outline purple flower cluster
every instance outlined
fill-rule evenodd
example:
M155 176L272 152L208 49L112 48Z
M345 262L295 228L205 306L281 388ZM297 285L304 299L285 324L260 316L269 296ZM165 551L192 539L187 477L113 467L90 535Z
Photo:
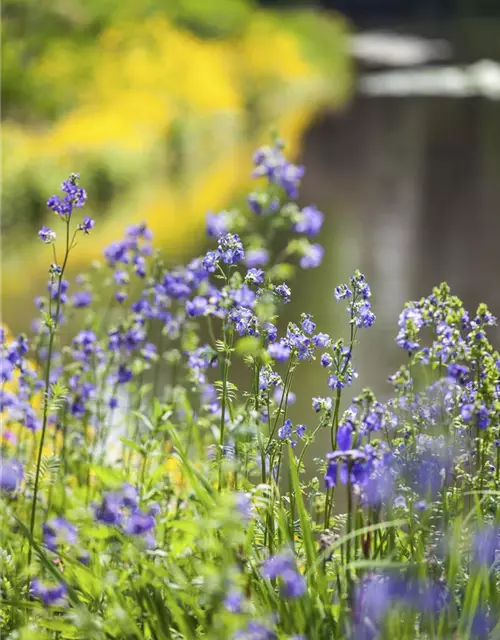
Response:
M282 188L288 197L295 199L298 195L298 190L301 180L304 175L304 167L295 165L287 160L282 152L283 146L278 140L273 147L268 146L264 146L255 152L253 160L255 167L253 173L253 177L266 177L269 182Z
M266 625L256 621L248 621L246 628L236 632L233 636L233 640L277 640L277 635Z
M296 232L312 237L318 235L322 227L325 215L314 206L305 206L297 216L293 227Z
M39 237L45 244L49 244L53 243L56 239L56 234L53 230L43 225L38 233Z
M288 553L283 553L272 556L266 560L263 566L262 573L268 580L280 579L282 584L281 591L283 596L287 598L294 599L299 598L305 594L307 587L305 579L297 570L294 557Z
M42 601L44 605L64 606L67 601L67 586L62 582L55 584L49 584L34 578L31 583L31 594L36 598Z
M24 476L24 472L22 464L17 459L8 459L0 458L0 491L11 494L18 490Z
M61 517L57 517L43 524L43 531L44 543L50 550L55 551L62 545L74 545L77 540L77 531L75 526L63 518Z
M36 369L27 357L30 347L30 343L24 334L20 334L8 343L3 334L0 346L0 378L2 382L0 390L0 410L6 412L3 417L4 425L11 423L20 423L33 432L39 431L41 424L39 417L33 406L33 398L43 391L45 384L39 377ZM6 383L15 383L16 391L11 391L6 387Z
M139 537L143 539L147 546L154 546L155 542L153 532L155 525L154 517L158 511L154 506L147 512L142 511L138 505L138 498L136 488L129 484L124 484L120 491L106 493L103 497L102 501L100 505L94 505L94 514L97 521L109 525L115 525L121 527L124 533Z
M152 255L152 233L147 227L144 222L129 226L125 231L124 238L121 240L113 242L104 250L104 256L108 266L114 269L113 278L114 283L120 288L114 294L116 300L121 304L128 296L127 286L129 283L128 268L132 269L135 275L142 279L146 279L147 269L147 264L146 259Z
M357 270L349 279L349 284L344 284L338 285L335 289L334 294L337 300L340 301L345 299L349 300L347 310L351 317L350 323L357 328L370 328L374 323L376 318L371 309L371 305L369 301L371 295L371 291L369 286L365 279L365 276Z
M385 618L389 613L391 609L398 608L420 611L421 615L437 616L446 609L450 600L450 596L445 580L421 580L408 573L396 574L375 574L369 575L361 582L356 591L354 612L355 632L355 638L370 639L378 637Z
M203 268L210 273L214 273L217 269L220 262L227 265L236 265L244 259L245 254L242 242L237 234L227 233L218 237L218 246L216 251L211 251L206 254L202 262Z
M68 180L64 181L61 186L61 191L66 194L62 199L57 195L51 196L47 202L48 208L58 215L69 219L73 211L74 207L79 208L83 207L87 198L86 190L79 186L79 174L74 173L69 176Z

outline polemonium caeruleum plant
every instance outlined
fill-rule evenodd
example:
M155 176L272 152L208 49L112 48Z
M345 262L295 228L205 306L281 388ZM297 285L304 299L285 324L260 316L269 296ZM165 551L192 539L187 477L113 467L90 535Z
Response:
M295 205L304 169L286 160L280 141L254 154L255 188L248 197L246 210L207 214L208 252L185 265L169 268L145 224L134 224L104 251L104 263L70 282L65 275L74 244L97 230L92 219L79 215L87 196L75 174L62 184L63 196L50 197L48 205L58 217L58 227L40 229L40 240L50 246L47 292L35 300L38 311L31 337L1 331L2 491L2 634L7 638L171 639L178 638L292 639L371 638L493 638L499 636L500 472L500 358L487 339L487 330L496 320L483 304L470 316L444 283L423 299L407 304L400 317L397 343L405 353L404 364L391 378L383 403L367 388L349 402L349 387L357 376L356 353L363 335L376 321L369 284L359 271L328 293L346 308L347 341L332 335L305 312L281 331L276 320L292 295L290 284L296 270L318 267L325 252L318 240L324 216L316 207ZM313 398L309 423L295 424L291 408L300 391L294 387L294 373L305 362L315 360L325 379ZM305 454L319 436L325 453L315 466ZM238 361L246 370L246 384L237 388L232 371Z

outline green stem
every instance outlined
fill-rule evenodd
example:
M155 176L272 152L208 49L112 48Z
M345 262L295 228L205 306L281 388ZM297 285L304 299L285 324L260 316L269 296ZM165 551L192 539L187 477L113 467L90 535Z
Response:
M227 388L229 364L230 348L227 343L227 334L225 329L224 332L224 344L225 342L224 358L222 368L223 381L221 405L220 435L219 438L218 463L218 491L222 491L223 475L222 471L223 457L223 450L225 430L225 421L227 398Z
M70 249L69 232L69 218L66 221L66 248L65 255L61 271L58 277L58 285L55 319L50 318L50 324L49 329L50 333L45 374L45 379L42 427L37 459L34 489L30 521L30 535L28 553L28 568L31 564L32 556L32 543L36 519L36 509L39 487L41 461L46 432L48 415L50 375L51 371L51 364L55 337L58 326L60 309L60 305L62 281L68 258ZM52 288L49 294L52 299Z
M284 400L288 397L289 378L294 360L294 356L291 356L286 373L284 385L279 407L276 417L274 421L272 429L271 429L266 447L266 451L267 450L273 438L282 410Z
M332 451L336 450L337 433L338 429L339 418L339 414L341 398L341 394L342 392L340 388L337 390L335 402L336 402L330 431L331 433L331 439Z

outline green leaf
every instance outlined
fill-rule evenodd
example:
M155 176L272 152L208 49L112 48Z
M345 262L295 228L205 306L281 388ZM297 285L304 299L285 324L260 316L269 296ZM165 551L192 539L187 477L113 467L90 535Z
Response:
M138 452L138 453L142 453L142 449L140 445L137 443L129 439L124 437L120 437L120 441L130 448Z
M95 475L102 483L106 488L117 489L121 487L124 481L124 475L120 470L112 469L106 467L98 466L93 466L92 470Z

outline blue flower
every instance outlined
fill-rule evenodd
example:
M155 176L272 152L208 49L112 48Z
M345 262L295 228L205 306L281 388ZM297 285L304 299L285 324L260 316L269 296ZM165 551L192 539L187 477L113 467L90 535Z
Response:
M339 426L337 433L337 445L341 451L346 451L351 449L352 443L353 429L352 425L347 423Z
M141 354L145 361L151 362L157 360L157 348L155 344L148 342L144 346L141 350Z
M253 172L253 177L267 177L270 183L280 186L290 198L296 198L298 195L298 189L301 180L304 174L304 168L288 162L285 158L282 152L282 145L276 142L273 147L265 146L260 148L254 155L254 163L256 167Z
M302 596L306 591L306 582L304 577L295 570L291 569L282 573L281 577L283 581L282 589L282 593L284 596L292 599L296 599Z
M315 332L316 325L311 319L311 318L310 314L303 315L301 326L305 334L311 335Z
M196 317L200 316L205 315L208 309L208 301L204 298L200 296L196 296L192 301L187 300L186 305L186 312L188 316L192 317Z
M478 567L483 567L490 568L495 562L499 560L500 548L500 528L488 524L475 533L472 544L473 556L473 563Z
M281 284L273 287L273 292L280 298L283 303L288 303L291 299L291 291L289 287L285 282Z
M259 381L259 390L263 391L268 389L271 387L281 386L282 382L281 378L278 373L274 372L269 366L262 368L260 372Z
M0 359L0 379L5 382L11 380L13 375L14 369L14 365L6 359Z
M105 248L104 252L104 256L109 266L114 267L118 263L122 263L126 264L129 262L128 253L128 244L122 240L112 242L109 246Z
M232 217L230 213L225 211L223 211L217 214L207 213L206 218L206 228L208 236L217 238L227 233L229 229Z
M260 269L254 268L250 268L245 277L245 282L256 285L264 283L264 271Z
M76 527L61 517L57 517L43 524L43 529L44 543L50 550L55 551L58 546L65 544L74 545L77 540L77 532Z
M358 328L367 328L371 327L374 323L376 319L375 314L371 310L369 303L365 302L365 303L358 306L354 318L354 322Z
M210 273L215 273L218 263L219 256L218 252L214 251L210 251L204 256L202 263L204 269Z
M466 366L455 363L450 363L448 366L448 377L460 384L465 384L467 375L469 370Z
M351 299L347 309L351 316L351 324L353 324L358 328L368 328L374 324L376 318L374 313L371 310L371 306L369 300L371 296L371 290L362 273L356 271L350 278L350 286L343 284L337 286L334 291L334 295L338 301L345 299Z
M58 195L51 196L47 202L47 206L57 214L68 218L72 215L73 207L83 207L87 198L86 190L78 186L79 174L72 173L67 180L62 183L61 190L66 193L62 201Z
M127 383L132 379L133 375L131 370L124 365L120 365L118 369L117 376L117 380L118 384L123 384Z
M103 498L101 505L95 508L94 511L96 520L109 525L119 524L122 519L122 514L123 498L121 494L117 492L108 492Z
M272 343L268 347L268 352L270 356L278 362L285 362L289 358L291 354L291 350L289 346L282 340L281 341Z
M41 226L43 227L39 230L38 234L40 238L45 244L49 244L55 241L56 239L56 233L52 230L45 226Z
M325 353L321 355L320 361L322 366L326 368L328 368L332 366L333 361L333 357L328 353Z
M133 258L134 272L137 276L141 278L145 278L146 274L146 263L145 258L141 255L135 255Z
M295 563L292 557L289 553L283 553L272 556L266 560L263 566L262 572L265 577L269 579L274 579L281 576L282 574L295 568Z
M313 244L308 247L306 251L299 260L299 264L301 268L306 269L315 268L319 266L322 262L324 254L324 249L321 245L317 244Z
M66 603L67 588L65 584L61 582L57 584L49 584L43 583L37 579L31 581L31 594L42 601L46 605L61 605Z
M467 423L471 421L472 417L473 417L474 405L470 404L465 404L461 409L461 417L463 421Z
M313 344L317 347L323 348L329 346L331 341L329 336L327 334L323 333L318 333L317 335L313 336L312 341L313 339Z
M417 502L416 502L414 506L417 511L425 511L428 509L428 505L426 500L421 500Z
M278 437L283 440L284 439L289 438L292 432L292 424L290 419L287 419L282 427L278 429Z
M148 229L145 221L140 223L134 224L127 227L125 231L126 238L137 239L142 239L146 241L150 241L153 239L153 235L150 229Z
M318 413L322 411L332 411L332 399L328 397L325 398L321 397L312 397L312 407L314 411Z
M325 483L325 487L328 489L335 487L337 483L338 463L334 460L329 460L327 468L324 478Z
M269 262L269 253L266 249L263 248L259 249L251 249L246 252L245 261L246 266L250 268L264 266Z
M258 319L252 312L252 311L243 307L232 309L228 316L228 321L234 324L237 332L240 336L247 335L252 335L259 336Z
M91 292L87 291L80 291L73 294L72 299L72 303L75 308L84 308L90 305L92 301L92 296Z
M301 424L299 425L297 425L296 430L297 437L300 439L302 439L304 435L306 430L306 426Z
M476 640L486 640L490 637L490 633L498 622L497 614L491 614L483 607L479 607L474 613L470 628L470 637Z
M490 419L488 409L482 404L477 410L475 415L476 417L476 422L477 426L481 429L486 429L490 423Z
M262 571L263 575L270 580L278 578L282 578L282 592L284 596L294 599L303 595L306 590L306 583L304 578L296 569L295 561L291 555L287 553L283 553L272 556L265 561Z
M236 632L233 636L233 640L277 640L276 634L266 626L256 621L249 621L246 628Z
M303 233L309 236L314 236L319 233L323 224L324 214L318 210L315 206L308 206L303 208L301 212L298 220L294 225L294 230L299 233Z
M66 293L69 287L69 283L66 279L59 282L49 282L47 287L52 300L56 301L59 297L61 304L65 304L67 301L67 297Z
M133 535L143 535L151 531L155 526L154 516L149 513L144 513L137 509L132 512L124 527L124 532Z
M243 307L254 308L256 299L256 294L247 284L243 284L243 285L237 288L230 291L230 295L233 301L237 306Z
M255 215L268 214L275 212L279 209L280 204L278 198L271 198L267 192L251 192L247 198L247 202L250 208Z
M253 508L251 500L250 495L244 492L237 492L235 496L236 508L240 515L243 521L247 522L251 519Z
M352 296L352 291L344 284L342 284L335 287L334 292L335 297L337 301L340 301L344 299L348 298Z
M138 495L137 488L132 485L128 483L123 483L121 491L122 501L124 506L135 509L137 507L137 503Z
M17 490L24 476L24 472L22 464L17 459L8 459L0 458L0 491L8 493L12 493Z
M264 327L264 332L265 338L267 342L274 342L277 338L277 327L271 323L269 322L265 322Z
M88 217L84 217L83 222L78 225L78 229L84 232L85 235L88 235L95 225L95 221L92 219Z
M242 610L243 600L244 602L243 594L239 591L232 589L226 596L224 600L224 605L227 610L231 613L240 613Z
M244 251L243 246L239 237L237 234L232 234L228 233L220 237L218 241L218 254L223 263L230 265L236 264L244 258Z
M283 388L280 382L276 388L273 395L274 397L274 401L279 405L283 396ZM296 394L289 390L286 397L288 405L293 405L296 401Z

